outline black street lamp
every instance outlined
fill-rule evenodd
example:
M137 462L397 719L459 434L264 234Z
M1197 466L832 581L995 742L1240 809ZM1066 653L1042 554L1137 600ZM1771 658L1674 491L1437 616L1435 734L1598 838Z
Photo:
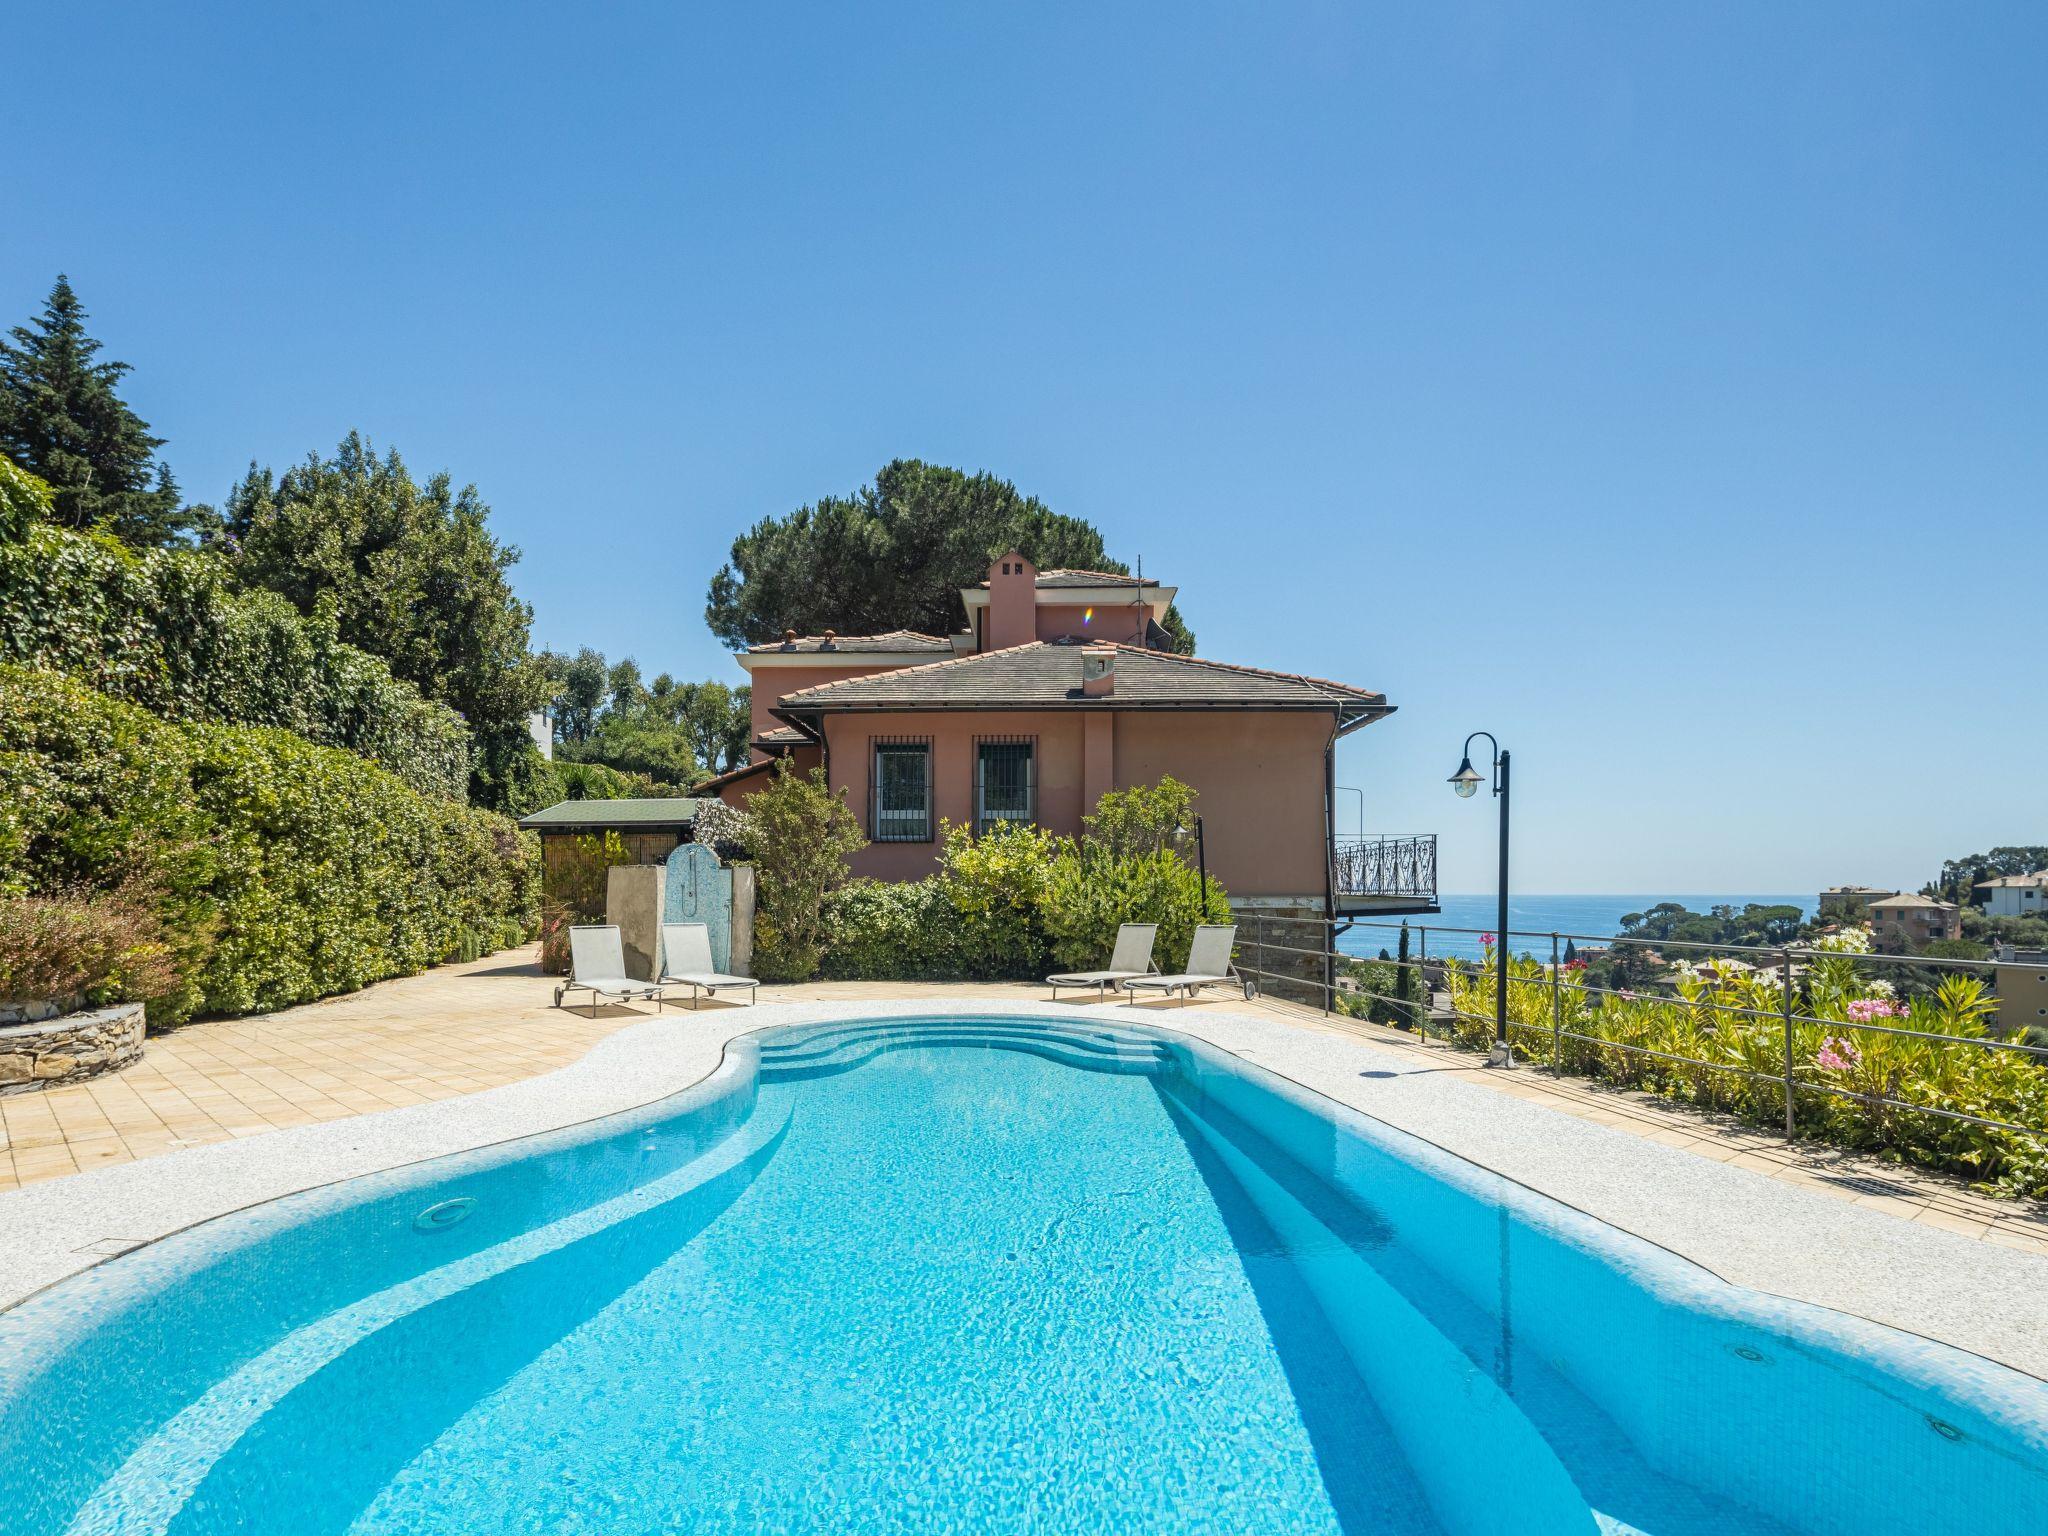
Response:
M1487 1066L1512 1067L1513 1061L1508 1032L1508 971L1509 809L1510 757L1489 732L1473 732L1466 741L1460 767L1448 780L1461 798L1470 798L1485 779L1472 765L1470 750L1472 742L1483 735L1494 751L1492 791L1499 802L1499 829L1498 918L1496 934L1496 974L1495 1043L1487 1058Z

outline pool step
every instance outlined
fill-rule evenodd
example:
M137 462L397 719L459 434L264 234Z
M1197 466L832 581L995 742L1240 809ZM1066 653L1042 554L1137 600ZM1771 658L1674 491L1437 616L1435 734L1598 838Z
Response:
M1085 1070L1137 1074L1155 1073L1167 1060L1162 1042L1125 1032L1098 1029L1080 1030L1035 1021L998 1019L887 1020L849 1024L808 1032L796 1040L764 1042L759 1055L763 1082L790 1081L848 1071L887 1051L938 1046L1014 1050Z
M1311 1210L1236 1144L1201 1116L1183 1111L1177 1117L1224 1168L1284 1244L1294 1267L1317 1301L1387 1421L1444 1528L1454 1536L1494 1536L1503 1529L1502 1511L1514 1511L1513 1529L1528 1536L1593 1536L1602 1529L1582 1493L1543 1437L1506 1393L1350 1246L1332 1233Z

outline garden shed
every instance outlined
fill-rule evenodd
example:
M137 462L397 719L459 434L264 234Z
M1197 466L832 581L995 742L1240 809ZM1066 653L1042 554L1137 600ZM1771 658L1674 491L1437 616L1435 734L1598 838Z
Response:
M615 833L626 848L625 863L646 865L662 863L678 845L691 840L694 817L706 799L686 797L657 797L632 799L563 801L520 819L520 827L538 833L541 842L544 889L554 889L565 866L575 860L580 840Z

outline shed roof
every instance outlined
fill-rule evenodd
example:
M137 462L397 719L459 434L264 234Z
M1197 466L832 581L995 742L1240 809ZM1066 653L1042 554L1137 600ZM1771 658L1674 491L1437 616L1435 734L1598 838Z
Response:
M562 801L520 819L519 827L536 830L652 830L687 826L693 822L698 808L710 801L692 797L651 797L609 800L590 799Z

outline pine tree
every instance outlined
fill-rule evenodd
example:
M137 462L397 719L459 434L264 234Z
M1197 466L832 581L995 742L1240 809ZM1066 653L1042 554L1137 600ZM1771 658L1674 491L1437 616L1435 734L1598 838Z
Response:
M0 451L50 484L53 492L52 521L74 529L101 528L138 548L166 545L199 525L202 514L180 507L181 496L167 466L155 456L163 442L119 397L116 386L130 366L121 362L95 360L101 344L85 332L86 313L64 275L59 275L40 316L0 341Z

